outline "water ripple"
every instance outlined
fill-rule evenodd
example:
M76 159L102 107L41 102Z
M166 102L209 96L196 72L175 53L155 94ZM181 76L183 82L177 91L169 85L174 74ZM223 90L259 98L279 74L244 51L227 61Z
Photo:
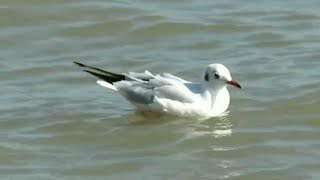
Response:
M319 115L319 41L319 2L315 0L287 3L278 1L262 2L227 1L196 1L192 0L151 2L146 0L130 1L71 1L20 0L16 1L4 0L0 6L0 52L1 56L0 69L1 100L0 113L0 171L4 177L30 179L86 179L90 178L129 179L300 179L319 179L318 164L320 142L318 138L320 134ZM142 114L134 112L134 108L119 96L96 85L95 80L72 65L75 60L117 72L150 70L156 73L166 71L191 80L198 80L205 65L216 62L224 63L230 68L233 78L239 80L243 87L241 91L230 88L231 102L228 116L206 120L189 119L152 114Z

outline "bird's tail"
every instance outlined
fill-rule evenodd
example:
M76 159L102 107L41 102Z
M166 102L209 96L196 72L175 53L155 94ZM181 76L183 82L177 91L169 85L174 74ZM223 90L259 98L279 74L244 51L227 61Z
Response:
M73 62L77 65L85 69L82 70L105 81L112 85L115 82L121 81L126 79L125 75L119 74L117 74L110 72L94 67L83 64L78 62ZM99 81L98 82L100 85Z

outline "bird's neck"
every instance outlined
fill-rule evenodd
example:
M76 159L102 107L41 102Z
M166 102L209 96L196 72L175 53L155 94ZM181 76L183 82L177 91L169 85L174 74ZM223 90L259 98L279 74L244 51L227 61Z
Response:
M229 105L230 99L229 93L226 87L227 86L207 86L206 89L206 91L204 91L203 97L206 101L207 102L210 109L210 111L215 112L213 113L217 114L224 112L227 109Z

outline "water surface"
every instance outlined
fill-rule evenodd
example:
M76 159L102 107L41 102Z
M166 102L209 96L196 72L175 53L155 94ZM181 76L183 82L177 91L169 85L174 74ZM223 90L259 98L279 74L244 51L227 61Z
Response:
M282 2L274 0L262 2L240 0L232 0L227 2L213 1L178 0L153 2L145 0L132 1L120 0L107 1L43 0L3 0L0 6L0 99L0 169L1 179L150 179L282 179L320 179L319 149L320 145L319 101L320 89L320 37L319 32L320 2L315 0ZM150 70L155 73L169 72L190 80L198 80L207 64L220 62L228 66L234 79L238 80L244 88L240 91L230 87L231 99L230 114L226 117L199 121L192 119L153 115L143 115L135 112L133 107L119 96L97 85L94 78L82 72L71 62L78 61L117 72Z

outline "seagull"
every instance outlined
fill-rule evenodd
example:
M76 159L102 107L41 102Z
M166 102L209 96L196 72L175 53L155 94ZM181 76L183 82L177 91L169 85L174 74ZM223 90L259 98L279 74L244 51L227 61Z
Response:
M206 67L202 76L199 82L194 82L188 81L174 75L168 73L164 73L155 75L151 73L147 70L141 73L132 72L124 73L115 73L77 62L73 62L82 68L86 72L94 76L98 77L97 83L102 86L117 92L133 105L140 111L149 111L179 116L208 118L222 115L228 108L230 101L230 96L226 86L230 85L241 89L240 85L237 81L233 80L228 69L222 64L211 64Z

